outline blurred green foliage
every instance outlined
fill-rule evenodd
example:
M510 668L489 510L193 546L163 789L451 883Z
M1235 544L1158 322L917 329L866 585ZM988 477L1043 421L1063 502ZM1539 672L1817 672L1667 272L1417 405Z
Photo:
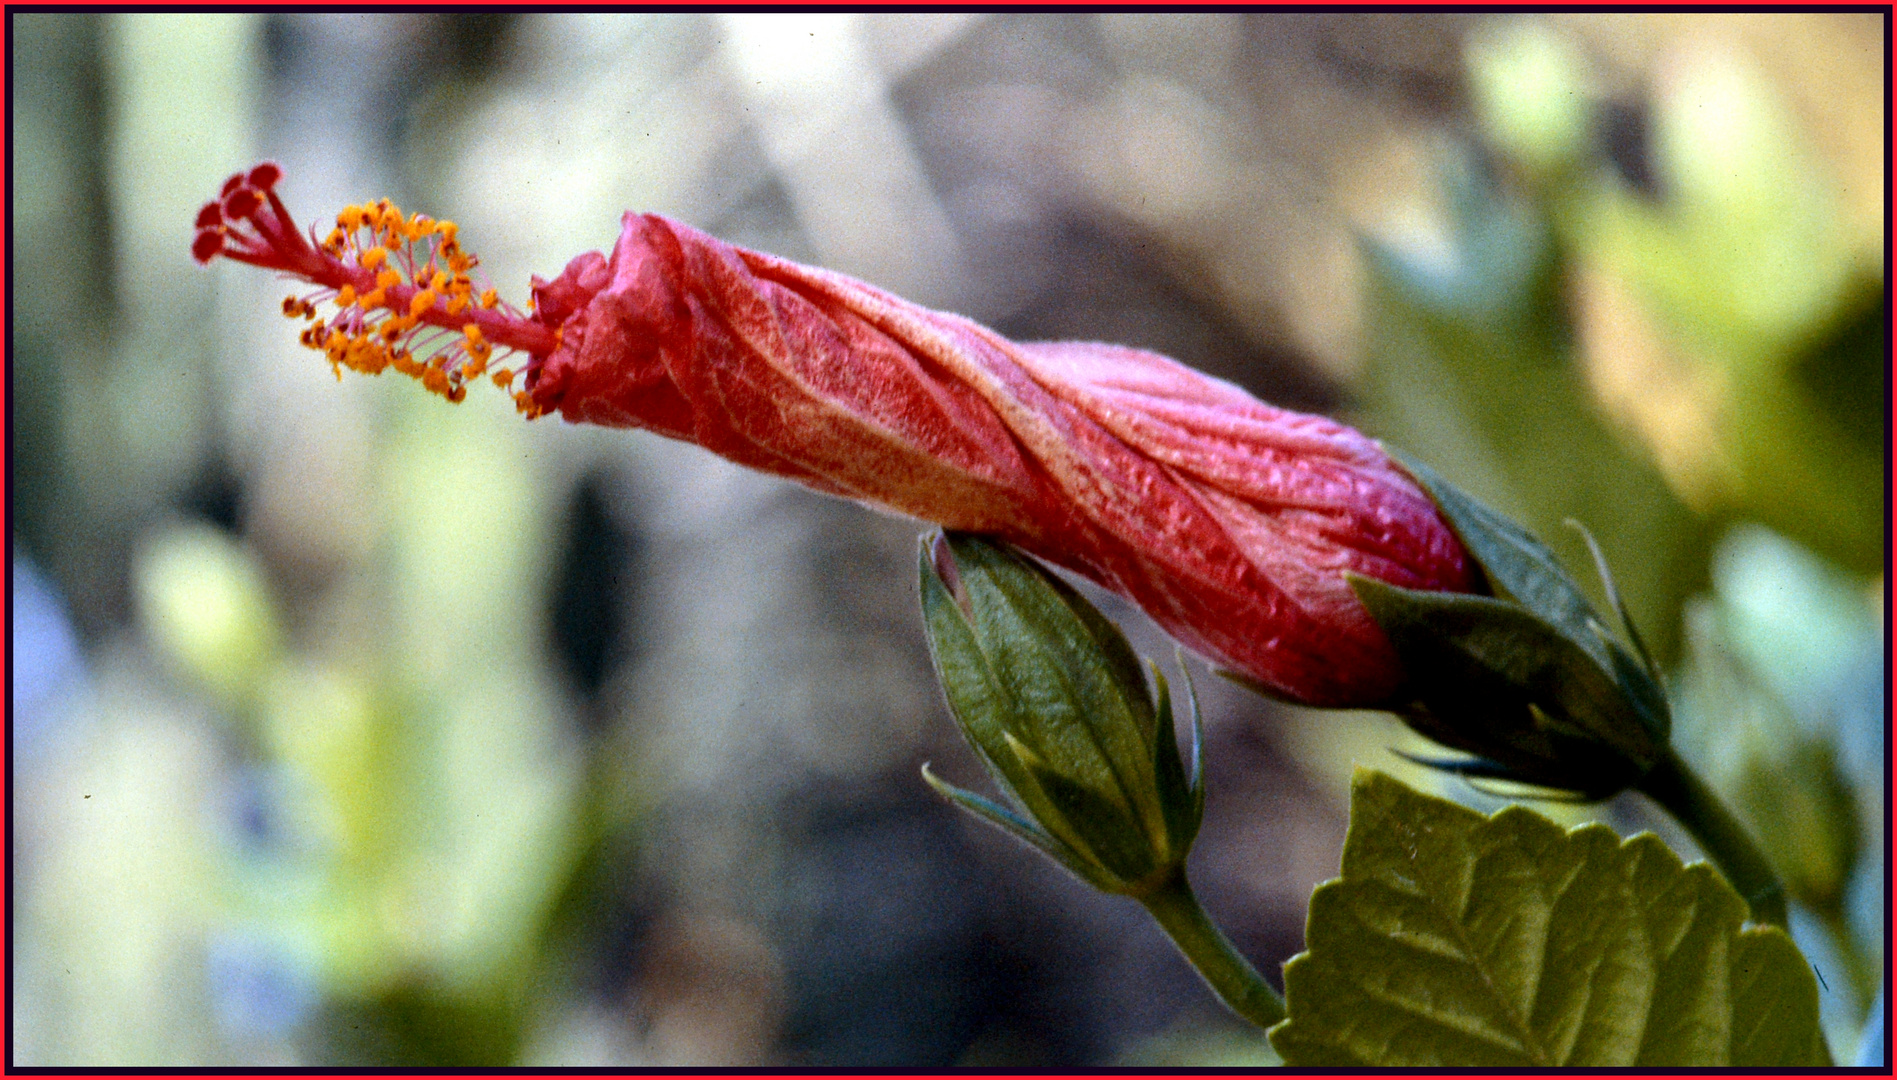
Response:
M1835 1046L1852 1046L1877 982L1882 933L1854 918L1846 896L1867 886L1865 859L1880 848L1881 746L1854 729L1882 714L1849 696L1872 675L1883 645L1865 577L1884 571L1886 307L1880 268L1862 261L1845 238L1837 187L1765 80L1735 52L1705 47L1683 49L1654 88L1646 121L1614 128L1609 113L1629 107L1601 96L1578 47L1537 20L1496 20L1471 40L1468 57L1478 136L1441 144L1437 160L1443 229L1435 245L1364 241L1368 291L1367 425L1537 531L1572 565L1585 565L1569 518L1595 531L1641 632L1680 674L1678 744L1747 820L1820 930L1804 943L1844 973L1847 993L1824 998Z
M261 571L248 550L208 526L184 525L156 535L136 570L140 609L150 640L174 668L209 690L237 728L238 743L268 787L269 810L247 843L229 852L220 920L234 933L277 944L311 980L332 1013L313 1052L320 1060L473 1065L517 1058L537 983L548 977L544 953L553 905L574 869L587 826L580 762L533 657L537 626L516 613L533 609L539 578L529 459L508 450L519 429L444 415L419 402L405 406L384 459L378 555L362 572L386 580L387 610L370 613L342 648L314 651L284 642Z
M1638 624L1663 662L1676 655L1678 606L1704 583L1704 564L1712 530L1673 495L1658 472L1600 414L1575 357L1574 329L1563 290L1567 266L1560 240L1541 207L1524 195L1507 193L1474 150L1445 147L1440 161L1449 226L1446 255L1406 252L1373 239L1365 239L1367 347L1365 378L1366 426L1393 444L1436 466L1446 477L1542 537L1569 567L1592 564L1585 546L1566 521L1580 520L1598 538Z
M1688 653L1677 684L1677 738L1682 750L1747 821L1770 855L1791 894L1817 921L1820 970L1829 970L1838 991L1826 998L1835 1044L1848 1046L1875 993L1880 976L1883 825L1881 667L1884 640L1878 620L1849 577L1788 540L1756 525L1735 529L1720 545L1714 563L1714 590L1687 607Z

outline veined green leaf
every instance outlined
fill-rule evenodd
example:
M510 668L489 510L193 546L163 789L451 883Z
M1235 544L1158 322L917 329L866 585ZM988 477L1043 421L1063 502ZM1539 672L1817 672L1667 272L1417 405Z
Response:
M1623 840L1597 823L1568 831L1518 805L1489 817L1412 790L1386 775L1360 770L1355 780L1342 875L1314 893L1307 926L1307 950L1285 966L1288 1019L1270 1031L1271 1042L1290 1066L1490 1067L1525 1068L1562 1066L1753 1067L1831 1065L1819 1028L1816 980L1791 940L1776 928L1742 928L1746 904L1709 865L1686 866L1651 833Z

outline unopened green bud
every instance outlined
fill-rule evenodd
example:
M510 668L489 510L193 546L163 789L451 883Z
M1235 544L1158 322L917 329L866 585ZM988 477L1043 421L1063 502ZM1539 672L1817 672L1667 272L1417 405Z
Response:
M1409 590L1353 575L1350 582L1403 660L1406 682L1391 706L1416 731L1446 746L1476 755L1473 761L1428 762L1467 776L1499 779L1567 791L1591 802L1636 785L1669 752L1670 713L1658 673L1625 610L1598 550L1588 536L1605 588L1627 631L1631 649L1610 632L1581 590L1537 537L1463 493L1425 466L1393 452L1431 496L1483 572L1492 596L1457 595Z
M1150 690L1141 663L1120 631L1071 586L1002 543L964 534L936 533L924 540L920 562L922 604L937 675L961 728L1015 808L955 787L923 768L927 782L956 803L1032 844L1102 891L1142 896L1171 878L1182 864L1200 825L1203 803L1196 702L1190 778L1177 747L1168 689L1156 666Z

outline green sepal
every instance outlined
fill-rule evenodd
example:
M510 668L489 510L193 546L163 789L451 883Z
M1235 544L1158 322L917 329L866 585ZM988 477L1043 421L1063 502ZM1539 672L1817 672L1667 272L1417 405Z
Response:
M1427 493L1477 563L1495 593L1540 616L1555 629L1598 660L1604 669L1610 664L1593 627L1600 621L1586 596L1542 541L1530 532L1467 495L1423 463L1388 445L1382 448L1403 466Z
M964 534L946 533L974 616L975 633L1014 709L1007 727L1056 771L1080 782L1111 801L1121 801L1133 815L1159 820L1159 806L1152 804L1148 746L1154 723L1151 699L1137 658L1119 631L1070 586L1047 571L995 543Z
M1571 518L1564 523L1580 534L1588 548L1598 576L1609 603L1620 617L1622 625L1647 675L1656 685L1663 681L1663 676L1645 644L1619 591L1604 554L1591 531L1579 521ZM1598 634L1601 628L1595 627Z
M1414 705L1398 708L1421 732L1446 744L1513 767L1523 782L1605 796L1633 782L1656 760L1666 743L1636 697L1596 657L1538 617L1511 602L1490 597L1410 590L1351 573L1346 578L1391 642L1406 670L1405 691ZM1610 664L1615 653L1602 649Z
M1201 727L1194 697L1194 774L1189 781L1179 755L1168 687L1155 667L1150 689L1145 671L1124 635L1074 588L1034 561L995 541L949 531L925 543L918 559L922 606L937 674L961 729L1020 812L1011 816L1015 825L1031 824L1039 847L1097 887L1121 893L1135 888L1182 863L1202 818Z
M1123 891L1124 884L1145 880L1164 865L1163 837L1157 841L1140 822L1132 818L1125 807L1115 804L1098 792L1030 758L1026 763L1031 786L1017 792L1052 832L1070 831L1076 839L1071 846L1121 884L1110 891Z
M1184 679L1193 722L1191 748L1192 765L1188 785L1196 804L1195 815L1202 814L1204 797L1204 768L1202 711L1196 693L1196 687L1187 668L1183 649L1175 647L1175 657Z
M1179 755L1168 684L1157 665L1151 665L1151 675L1156 687L1156 722L1153 751L1155 778L1170 851L1182 854L1189 849L1197 834L1203 815L1203 791L1201 758L1202 726L1196 696L1191 687L1190 674L1185 675L1193 722L1193 773L1189 778Z
M1641 721L1657 744L1667 745L1671 730L1671 709L1659 682L1646 666L1617 641L1609 638L1601 631L1602 644L1609 658L1612 676L1621 688L1635 716Z
M1534 535L1461 491L1428 466L1397 449L1383 447L1423 486L1477 563L1494 592L1544 619L1553 629L1589 655L1618 682L1632 702L1641 721L1656 738L1665 742L1672 722L1659 673L1616 586L1604 556L1592 534L1577 521L1567 522L1580 532L1589 549L1608 601L1613 606L1633 647L1632 654L1609 631L1574 579L1558 564L1551 550Z
M969 812L1036 848L1090 884L1105 891L1115 891L1120 883L1101 874L1064 844L998 803L941 779L924 763L921 768L923 779L936 791Z
M1587 803L1597 801L1594 797L1567 789L1549 787L1522 775L1516 770L1499 762L1479 757L1455 759L1422 757L1391 746L1389 753L1412 764L1461 778L1478 790L1498 797L1564 803ZM1479 780L1491 780L1525 787L1531 790L1505 793L1488 792L1474 783Z
M920 555L920 588L924 618L936 673L952 711L967 738L989 768L1007 786L1014 787L1021 779L1019 767L1012 755L1005 753L1005 740L1015 708L958 601L934 571L926 542Z

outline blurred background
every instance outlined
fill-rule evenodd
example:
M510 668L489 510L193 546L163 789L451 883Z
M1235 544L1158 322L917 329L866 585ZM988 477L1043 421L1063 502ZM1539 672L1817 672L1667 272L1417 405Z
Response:
M1162 350L1284 405L1343 416L1533 527L1591 582L1574 517L1597 535L1637 621L1675 678L1680 743L1781 859L1837 1056L1852 1061L1883 976L1885 547L1885 24L1878 14L1477 16L1456 14L130 15L12 14L12 493L13 1063L21 1065L1059 1066L1267 1064L1271 1051L1224 1013L1135 904L1102 897L932 796L916 767L984 785L934 686L915 600L916 525L810 494L648 435L522 422L499 393L450 406L401 380L333 379L278 314L284 286L241 265L190 263L191 218L227 174L268 156L286 167L280 192L304 224L376 196L448 219L513 301L580 251L610 248L623 209L662 211L731 241L840 270L1025 338L1096 338ZM1205 903L1265 970L1299 949L1308 891L1336 871L1350 766L1367 763L1485 808L1492 797L1408 767L1388 750L1420 745L1387 716L1290 710L1224 685L1196 668L1209 726L1209 817L1192 862ZM1692 845L1635 799L1545 812L1657 830L1689 857ZM1104 599L1146 654L1172 655L1141 615Z

